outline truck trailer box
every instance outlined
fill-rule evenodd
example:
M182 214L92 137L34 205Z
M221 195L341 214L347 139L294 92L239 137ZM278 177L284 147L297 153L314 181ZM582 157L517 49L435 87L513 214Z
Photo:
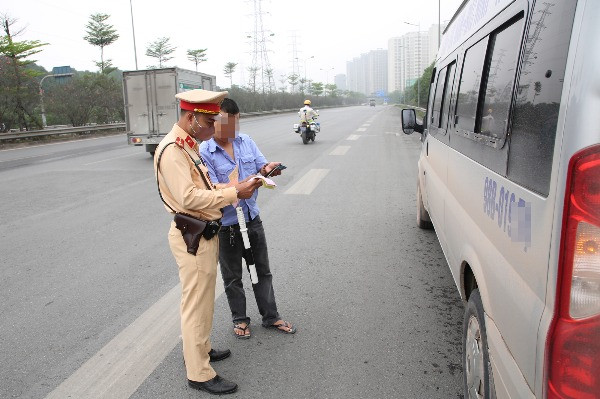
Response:
M123 76L123 86L125 115L127 134L127 141L129 145L140 146L144 145L146 150L153 155L158 144L164 136L168 133L179 118L180 109L174 95L178 93L194 89L216 90L216 76L173 67L158 69L124 71Z

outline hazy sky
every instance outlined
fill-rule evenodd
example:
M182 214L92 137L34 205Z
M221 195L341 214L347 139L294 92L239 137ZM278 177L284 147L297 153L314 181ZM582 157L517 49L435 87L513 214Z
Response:
M305 59L314 56L306 61L307 77L316 81L332 81L335 74L346 73L346 62L363 53L380 48L387 49L388 39L418 29L403 22L420 23L423 31L438 21L438 0L373 0L362 2L334 0L306 0L294 2L286 0L262 0L264 30L274 34L267 43L268 55L278 85L281 74L292 73L292 44L295 37L302 76ZM168 65L194 70L195 65L185 57L188 49L207 49L207 61L198 66L199 71L216 75L218 86L229 87L229 79L223 75L223 67L229 61L239 64L233 77L234 83L240 84L250 76L246 70L251 64L251 36L254 30L254 1L244 0L184 2L180 1L132 0L138 66L141 70L158 62L145 55L147 45L160 37L169 37L171 44L178 47ZM109 21L121 36L115 43L105 48L105 58L112 59L113 64L123 70L135 69L133 38L129 0L104 0L98 1L76 0L4 0L0 12L18 20L13 29L26 28L18 40L40 40L49 44L43 51L33 57L48 70L55 66L69 65L78 70L98 70L93 63L101 58L99 49L87 43L83 38L89 17L92 13L105 13L111 16ZM441 21L449 20L463 0L439 0L441 4Z

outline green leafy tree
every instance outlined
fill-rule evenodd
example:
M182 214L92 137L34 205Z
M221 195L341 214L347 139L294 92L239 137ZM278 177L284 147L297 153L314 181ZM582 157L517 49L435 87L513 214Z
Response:
M207 61L207 57L206 53L207 49L197 49L193 50L188 48L187 52L187 56L190 61L194 62L195 66L195 70L198 71L198 65L199 63Z
M322 82L312 82L310 86L310 94L316 95L317 96L321 96L319 95L323 94L324 88L324 86Z
M288 76L288 82L292 88L292 92L295 92L295 87L298 85L299 81L299 75L296 74L292 74Z
M162 37L153 42L149 44L146 50L146 56L158 59L159 64L159 68L163 67L165 62L174 58L170 55L177 49L169 43L170 38L166 37Z
M27 60L31 56L40 52L47 43L43 43L38 40L15 41L14 37L22 33L22 30L16 31L11 30L16 21L7 15L2 15L0 19L2 27L2 34L0 38L0 79L2 92L0 103L0 122L5 123L5 127L9 128L13 124L21 130L29 130L32 125L42 127L39 119L35 117L34 112L36 107L39 102L37 77L44 72L32 68L34 60Z
M229 77L230 81L230 87L234 86L233 85L232 80L232 76L238 64L233 62L229 62L225 64L223 72L226 77Z
M55 120L69 123L77 127L91 122L106 123L124 119L122 87L120 73L115 72L110 74L84 72L75 74L71 80L67 83L53 86L48 90L46 98L47 109Z
M283 93L285 92L287 88L286 84L288 81L287 75L283 74L279 76L281 77L280 78L279 81L281 85L279 90Z
M329 96L334 97L338 95L337 85L333 84L326 84L324 87L324 88L326 92Z
M268 92L271 93L275 91L276 89L274 76L274 72L272 68L268 68L264 70L267 80L268 88ZM263 94L265 91L263 86L263 88Z
M109 73L115 70L110 59L104 60L104 47L105 47L115 42L119 37L119 35L114 27L106 22L110 16L106 14L97 13L91 15L86 27L86 36L84 36L84 40L94 46L100 47L101 53L100 62L95 62L101 73Z
M256 67L250 67L249 66L248 71L250 74L249 82L249 86L252 92L256 93L256 83L258 72L260 68Z

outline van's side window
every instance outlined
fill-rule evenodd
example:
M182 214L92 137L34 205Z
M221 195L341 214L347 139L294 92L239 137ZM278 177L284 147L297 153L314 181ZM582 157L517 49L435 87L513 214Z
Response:
M433 104L433 108L431 116L431 127L439 127L440 116L441 110L442 100L444 92L445 83L446 79L445 79L447 68L445 68L440 71L438 75Z
M447 120L449 112L450 106L450 100L453 89L454 74L455 70L456 63L454 62L447 67L446 81L444 95L442 102L442 114L440 118L440 128L443 129L445 135L447 126L448 120Z
M488 40L487 36L467 50L464 60L461 76L456 110L458 121L457 128L461 133L466 135L475 131L475 123L477 112L477 107L480 90L483 69Z
M483 106L480 110L476 127L476 132L489 137L484 143L496 148L502 147L505 141L511 102L516 73L516 69L520 47L522 31L522 13L520 18L515 22L499 31L493 33L490 37L489 47L491 54L489 58L489 63L486 67L487 74L484 82L485 86Z
M564 1L548 3L537 1L535 6L524 53L513 116L508 163L508 178L513 181L545 196L549 194L549 189L557 124L568 50L574 18L576 1Z

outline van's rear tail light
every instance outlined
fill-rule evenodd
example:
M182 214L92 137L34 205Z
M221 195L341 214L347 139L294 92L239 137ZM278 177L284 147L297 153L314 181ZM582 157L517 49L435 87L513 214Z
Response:
M587 148L575 154L570 161L567 182L561 241L561 249L558 268L557 293L554 318L548 335L545 362L546 398L551 399L600 399L600 144Z

